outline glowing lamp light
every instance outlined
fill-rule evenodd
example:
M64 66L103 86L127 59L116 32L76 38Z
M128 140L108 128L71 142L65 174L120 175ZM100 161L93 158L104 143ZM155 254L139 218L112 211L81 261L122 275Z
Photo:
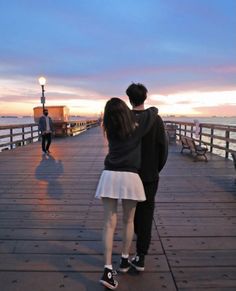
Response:
M44 93L45 91L44 87L46 83L46 78L42 76L38 79L40 85L41 85L42 90L41 103L43 107L43 111L44 109L44 107L46 100Z
M43 86L46 84L46 78L42 76L42 78L41 76L38 80L40 85Z

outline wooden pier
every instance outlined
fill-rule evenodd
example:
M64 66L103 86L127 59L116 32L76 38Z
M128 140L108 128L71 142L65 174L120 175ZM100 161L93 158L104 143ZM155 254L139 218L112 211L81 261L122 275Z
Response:
M103 162L107 147L100 128L96 127L74 137L59 138L54 140L51 147L52 155L48 157L42 156L40 142L0 153L0 291L94 291L105 290L98 282L103 270L103 261L101 235L103 220L103 211L101 202L93 197L99 177L103 167ZM124 275L118 275L119 286L117 290L126 291L157 291L161 290L202 291L208 290L221 291L236 291L236 195L235 172L232 161L208 153L208 163L195 161L187 154L180 154L180 147L171 145L167 164L162 173L156 203L152 243L146 262L146 271L140 275L133 271ZM121 224L119 223L115 236L113 265L118 267L121 247ZM133 243L132 252L135 251Z

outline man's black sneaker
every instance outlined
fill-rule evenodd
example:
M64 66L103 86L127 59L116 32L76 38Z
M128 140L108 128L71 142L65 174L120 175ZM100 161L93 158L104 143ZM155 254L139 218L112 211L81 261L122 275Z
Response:
M119 271L123 273L124 273L128 272L131 266L129 261L128 258L125 258L121 257L120 264L118 271Z
M114 274L113 270L107 269L109 268L104 268L104 272L102 278L100 279L100 283L104 285L106 287L112 290L116 289L118 285L118 283L115 279L114 281Z
M138 271L144 271L145 256L142 254L136 254L136 256L131 260L130 264Z

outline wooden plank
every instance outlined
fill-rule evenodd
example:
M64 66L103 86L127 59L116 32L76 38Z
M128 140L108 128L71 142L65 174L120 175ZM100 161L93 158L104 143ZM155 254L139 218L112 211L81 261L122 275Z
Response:
M229 195L225 195L225 192L221 191L222 192L212 192L206 189L204 192L196 191L185 193L178 193L178 195L175 194L177 193L165 193L158 191L158 195L156 197L156 206L158 206L158 203L163 202L170 202L181 203L179 202L186 203L193 203L198 202L196 203L211 202L220 202L224 203L225 202L227 203L232 202L236 202L236 197L233 192L229 192Z
M222 226L222 228L225 224L226 226L235 225L236 223L236 217L187 217L171 217L161 216L163 217L158 216L157 221L156 221L158 225L172 226L177 225L177 226L184 225L204 225L208 226L211 225L211 227L216 226L214 225Z
M0 254L3 253L13 253L17 244L17 241L10 241L4 240L0 240ZM1 255L0 258L1 260Z
M11 228L13 229L0 229L0 240L6 239L17 240L33 240L31 239L40 240L82 240L80 241L89 240L95 240L93 241L101 240L102 236L102 231L99 229L85 229L81 228L71 229L45 229L31 228L17 229ZM122 240L122 229L117 229L114 234L114 240ZM159 240L157 233L153 233L152 240Z
M12 219L10 218L17 219L60 219L58 220L63 219L63 220L70 219L68 220L77 219L87 219L90 215L90 214L94 216L92 217L97 217L99 220L103 218L103 213L102 211L98 212L95 212L91 210L85 210L87 211L73 212L51 212L37 211L33 213L29 211L1 211L0 214L0 219ZM122 213L118 213L120 219Z
M63 290L76 291L104 291L104 287L100 285L98 281L100 280L102 269L98 272L90 273L80 272L15 272L0 272L0 280L5 291L20 291L25 290L44 291L52 290L59 291ZM142 291L153 290L153 286L155 286L155 291L163 290L170 291L176 291L176 289L170 273L162 272L147 273L140 275L133 273L123 275L118 273L117 279L119 283L118 289L119 291L136 290Z
M72 190L64 191L62 196L60 198L58 195L50 196L48 195L47 190L46 188L41 191L33 191L35 190L30 191L30 189L27 193L27 191L21 192L21 190L17 191L16 189L10 193L6 191L0 194L1 198L9 198L14 199L18 198L23 199L28 199L37 197L39 199L61 199L62 197L65 199L76 199L81 196L81 200L92 199L95 192L95 191L90 190L86 189L81 190L81 189L76 191ZM100 201L96 199L96 203Z
M21 211L32 212L41 211L48 212L83 212L88 210L89 206L90 205L49 205L41 204L29 205L17 204L11 205L13 204L9 204L7 205L0 205L0 211L10 211L8 212ZM100 206L99 210L103 211L103 208L101 207Z
M161 192L174 192L174 191L182 193L194 192L198 191L202 192L206 189L210 189L211 191L220 192L225 191L234 192L235 190L234 179L234 175L231 169L228 171L231 175L226 176L225 169L226 168L222 167L221 173L216 173L215 169L210 172L208 168L206 173L202 172L200 178L202 183L197 183L197 178L195 182L192 176L196 177L190 170L188 175L185 171L182 175L184 175L185 181L173 181L176 177L174 178L168 171L168 173L172 178L171 180L164 180L168 177L161 177L160 184L160 188L159 188ZM175 169L175 175L178 170L179 169ZM207 178L204 174L209 176ZM216 177L213 180L212 177ZM179 171L179 176L181 173Z
M63 194L63 199L61 198L45 198L45 197L40 199L28 198L7 198L9 199L4 198L0 199L0 203L3 207L3 205L8 205L8 206L13 204L20 205L39 205L37 204L44 205L91 205L91 197L86 197L78 199L65 199L64 195ZM97 200L94 200L96 201L92 204L95 205L99 205L101 201ZM78 193L77 196L78 198Z
M202 210L207 209L235 209L236 207L236 203L234 202L232 202L225 203L219 202L220 203L212 202L197 203L197 202L191 203L180 203L172 202L174 203L168 202L169 203L160 202L162 203L158 202L160 203L156 203L156 211L158 211L164 209L174 210L178 209L185 210L185 209L190 210L194 210L198 209Z
M235 209L190 209L192 210L186 209L178 209L174 210L166 209L156 209L155 214L156 212L156 215L161 217L165 216L170 217L218 217L222 216L227 217L236 217L236 213Z
M182 290L192 290L192 288L202 288L202 290L208 290L208 288L212 290L229 290L225 288L229 288L232 290L236 290L236 267L214 267L210 268L204 267L198 267L193 268L187 267L189 268L173 268L173 273L175 278L177 282L178 287Z
M87 211L79 212L81 213L76 212L70 213L72 212L50 212L38 211L34 213L29 212L25 211L13 211L11 212L7 211L4 211L0 212L0 219L4 218L5 219L13 218L18 219L74 219L82 219L86 217Z
M45 219L43 220L38 220L34 219L34 220L30 219L26 220L12 219L4 219L0 220L0 229L4 229L9 228L13 229L15 228L20 229L29 228L58 229L97 229L101 230L102 229L104 224L104 220L102 219L97 219L93 218L95 219L91 219L69 220L56 220L58 219L50 220ZM122 229L123 226L121 221L122 219L120 215L118 221L116 228L117 230ZM153 232L155 231L156 233L156 227L154 223L153 225Z
M46 240L48 241L26 240L2 240L0 243L0 253L35 254L89 254L87 255L95 254L103 255L103 244L101 240L97 241L83 241L77 240L73 241ZM160 241L152 241L150 246L149 255L163 254L163 250ZM113 253L120 255L122 247L122 241L114 241L113 249ZM132 245L130 253L133 254L135 253L135 240Z
M103 270L103 255L93 255L91 256L87 254L81 255L62 255L56 254L52 255L44 254L1 254L0 271L27 271L25 272L34 271L59 271L64 272L68 271L79 272L97 272ZM168 264L164 255L148 255L146 258L147 265L146 272L165 272L169 271ZM120 255L113 255L113 262L114 266L118 266L120 259Z
M33 212L42 210L46 212L58 212L56 211L63 212L69 212L84 211L88 209L89 204L81 205L82 204L68 205L63 204L61 205L53 204L47 205L49 204L32 204L34 205L28 204L18 204L6 204L0 205L0 211L28 211ZM179 210L177 209L183 210L187 209L188 210L208 210L219 209L219 211L224 211L227 209L232 210L236 210L236 203L209 203L199 204L195 203L194 205L189 203L182 204L172 203L168 203L164 204L159 202L158 209L156 209L157 214L164 209L173 210ZM103 212L103 206L100 204L96 204L96 212Z
M228 237L236 236L236 230L235 225L229 225L229 226L225 224L223 227L219 227L219 225L215 225L215 227L212 227L212 225L198 225L194 226L182 225L178 226L178 225L171 226L167 225L163 226L158 226L158 230L160 235L163 237L169 237L178 236L178 237L185 236L183 237L190 236L194 237L196 236L200 237L198 236L205 237L203 236L212 237L210 236L216 237L223 236Z
M101 230L96 229L84 230L83 228L71 229L35 229L31 228L27 229L17 229L11 228L13 229L1 229L0 232L0 239L4 239L23 240L33 240L31 239L40 240L87 240L101 240L102 234ZM119 230L118 230L115 235L115 239L121 240L121 235Z
M162 243L164 247L165 250L235 250L236 242L236 238L235 236L233 237L180 237L172 237L162 238Z
M225 267L227 266L232 267L236 267L236 250L219 250L215 251L209 250L194 250L196 251L188 250L180 250L176 251L168 251L166 252L168 259L169 262L172 267L217 267Z

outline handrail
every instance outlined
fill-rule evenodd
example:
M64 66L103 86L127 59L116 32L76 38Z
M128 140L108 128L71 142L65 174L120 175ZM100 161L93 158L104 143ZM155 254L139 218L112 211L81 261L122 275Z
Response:
M236 126L232 125L219 124L205 123L199 123L199 129L198 134L199 134L198 138L195 134L196 124L192 122L173 121L165 120L164 122L166 125L167 131L171 129L175 131L175 135L180 139L180 135L188 136L199 142L200 144L203 142L209 146L209 151L214 153L214 149L219 150L223 150L225 158L229 158L229 153L236 152Z
M13 149L19 146L23 146L37 141L40 139L40 134L39 129L37 123L29 123L27 124L20 124L0 125L0 151L2 150ZM54 122L55 132L55 136L72 136L80 133L81 132L99 124L99 121L94 119L95 120L81 120L61 122Z
M39 135L38 124L32 123L28 123L30 124L25 124L5 125L0 125L0 149L12 149L18 146L20 146L28 144L39 140Z
M82 132L83 131L88 129L99 124L99 121L96 119L92 120L76 120L64 122L58 122L54 123L55 128L56 132L57 135L70 136L76 135Z

